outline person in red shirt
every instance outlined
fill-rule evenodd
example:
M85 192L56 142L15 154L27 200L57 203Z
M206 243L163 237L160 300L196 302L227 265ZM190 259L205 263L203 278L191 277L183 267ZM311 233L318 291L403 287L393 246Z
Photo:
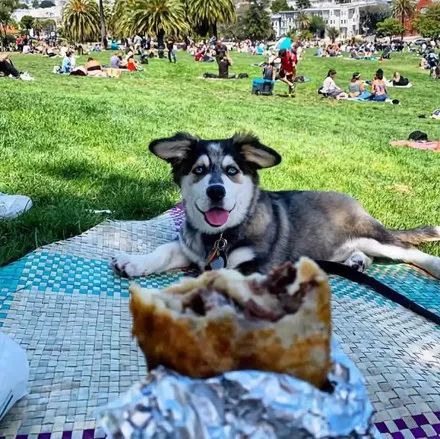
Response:
M294 81L296 74L296 56L289 50L283 49L279 51L279 55L281 62L281 66L279 74L280 80L286 83L289 87L288 92L290 96L294 91Z

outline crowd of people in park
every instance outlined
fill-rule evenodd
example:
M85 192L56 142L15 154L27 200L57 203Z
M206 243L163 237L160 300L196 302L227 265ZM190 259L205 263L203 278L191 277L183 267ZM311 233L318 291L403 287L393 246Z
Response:
M395 40L386 43L379 41L359 41L352 39L345 41L329 43L323 40L293 42L287 36L281 40L290 42L282 47L277 43L250 40L227 42L213 38L197 42L187 38L180 42L170 35L162 44L146 35L137 35L119 40L110 40L107 47L113 51L108 62L103 65L95 59L97 54L105 49L100 43L70 45L48 36L34 39L25 35L17 37L16 41L8 46L8 51L18 51L24 54L38 54L52 58L62 58L53 70L57 73L86 76L108 76L110 70L132 72L142 70L142 64L148 64L150 58L167 58L170 63L177 63L177 50L183 50L190 54L196 62L217 63L217 73L207 72L204 76L213 78L228 79L248 76L244 73L237 75L229 73L233 63L231 52L266 56L267 60L264 64L263 78L272 81L279 80L287 85L289 95L293 95L295 87L297 65L301 58L304 50L310 47L316 47L316 55L322 57L337 57L346 54L353 59L389 59L393 52L406 51L415 52L420 55L420 68L429 69L433 78L440 79L440 69L439 60L440 40L409 43ZM6 50L0 58L0 76L9 76L26 80L33 79L26 73L20 72L12 62ZM77 65L77 56L89 55L87 61L82 65ZM332 74L325 79L331 87ZM374 92L375 99L380 100L381 93Z
M396 104L400 103L396 100L391 100L388 92L388 88L393 87L407 87L411 84L408 78L395 71L391 79L386 80L383 69L379 68L375 73L372 80L363 80L360 72L354 72L346 90L336 84L337 71L333 69L329 70L318 92L325 97L341 100L349 99L366 101L385 102L387 101Z

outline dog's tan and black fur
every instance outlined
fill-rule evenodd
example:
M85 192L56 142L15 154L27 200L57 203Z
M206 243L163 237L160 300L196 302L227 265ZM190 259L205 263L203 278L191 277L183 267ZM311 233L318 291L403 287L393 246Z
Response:
M150 151L171 164L174 181L180 186L186 215L186 220L181 231L179 240L159 247L149 255L120 255L114 258L113 263L115 270L124 275L132 277L184 267L193 263L204 269L208 255L220 235L227 240L227 268L235 268L244 273L263 272L287 260L294 260L303 255L314 259L341 262L363 270L375 256L412 263L440 278L440 259L422 252L413 246L423 242L440 240L440 227L425 227L404 231L389 230L367 213L357 201L343 193L310 191L284 191L280 192L264 191L259 188L258 170L280 164L281 158L276 151L264 145L254 135L236 134L232 138L217 140L203 140L185 133L179 133L172 137L153 141L150 145Z

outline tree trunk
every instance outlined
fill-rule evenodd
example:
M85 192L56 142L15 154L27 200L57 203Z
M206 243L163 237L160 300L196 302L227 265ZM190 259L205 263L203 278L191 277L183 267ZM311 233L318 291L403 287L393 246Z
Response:
M99 0L99 7L100 21L101 41L102 46L106 51L107 49L108 43L106 35L107 34L106 29L105 17L104 12L103 0Z
M164 58L164 48L165 50L164 39L165 33L163 29L161 29L157 32L158 48L158 57L160 58Z
M401 18L401 19L403 30L401 36L401 40L403 43L403 39L405 31L405 15L402 11Z
M216 21L209 26L210 35L208 36L210 37L214 36L217 40L218 34L217 25Z

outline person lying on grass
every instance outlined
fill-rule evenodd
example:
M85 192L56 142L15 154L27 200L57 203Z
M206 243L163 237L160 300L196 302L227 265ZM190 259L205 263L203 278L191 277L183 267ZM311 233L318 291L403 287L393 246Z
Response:
M409 82L408 78L406 78L400 75L400 73L396 71L393 75L392 82L393 86L406 86L410 83Z
M327 76L324 81L322 87L321 92L329 97L339 100L348 98L348 95L339 87L335 83L334 79L337 73L334 69L329 69Z

